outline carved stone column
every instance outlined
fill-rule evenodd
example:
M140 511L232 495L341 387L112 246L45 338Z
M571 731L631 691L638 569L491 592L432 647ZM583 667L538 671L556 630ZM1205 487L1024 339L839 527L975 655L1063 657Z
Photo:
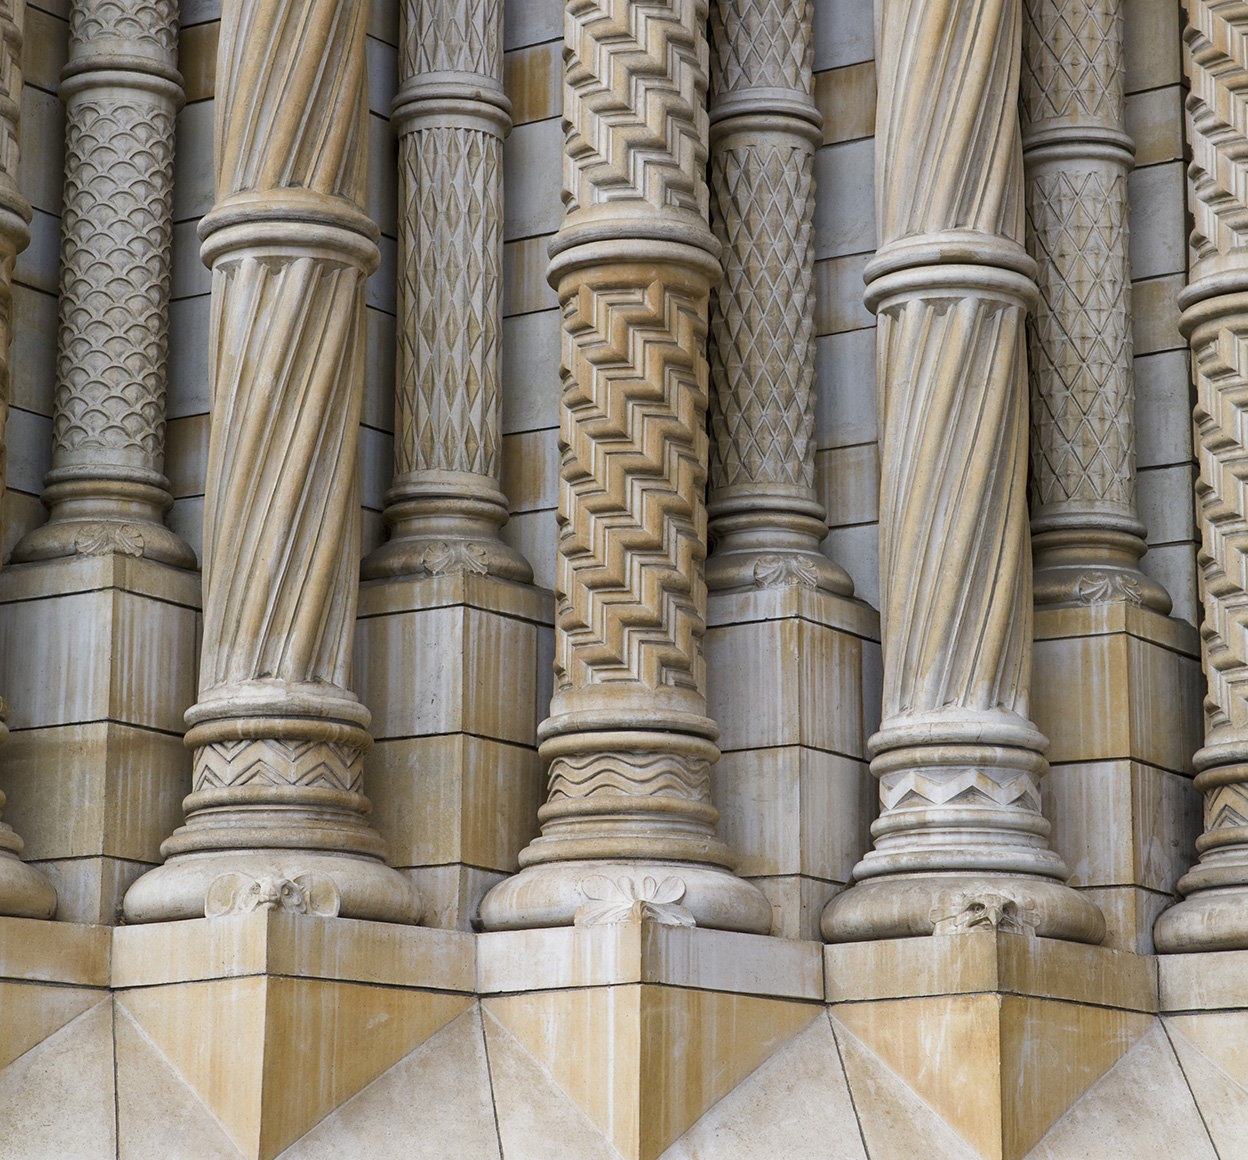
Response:
M497 537L509 514L501 489L500 378L502 267L502 141L510 130L510 106L502 87L501 0L471 0L470 4L423 0L402 6L401 87L393 102L392 121L399 140L399 260L394 483L386 498L385 519L392 537L364 563L364 578L466 571L528 582L533 578L527 560Z
M1103 936L1104 922L1096 907L1063 884L1067 870L1047 845L1049 826L1039 810L1046 741L1028 718L1032 623L1026 495L1027 405L1023 318L1035 299L1034 264L1023 248L1023 180L1017 111L1022 2L884 0L880 37L876 188L880 249L867 267L867 301L877 313L882 439L880 539L882 641L884 661L883 722L871 741L873 771L880 783L881 816L872 827L875 845L853 871L858 884L831 901L821 925L827 939L841 941L939 933L987 924L1096 943Z
M49 523L29 533L12 553L15 562L116 551L186 568L196 567L195 553L161 522L172 501L163 472L175 113L183 101L182 80L177 70L177 3L173 0L74 0L70 10L70 56L62 75L61 94L67 105L66 179L62 225L60 323L53 431L53 467L45 479L44 504L51 510Z
M1027 245L1038 269L1039 301L1028 334L1032 411L1032 529L1034 561L1034 598L1037 604L1088 604L1122 600L1168 613L1171 601L1163 588L1137 568L1146 547L1136 505L1134 387L1128 247L1127 180L1135 150L1124 128L1122 13L1118 0L1027 0L1024 19L1021 112L1026 187Z
M16 258L29 242L28 226L33 212L18 186L19 134L22 82L21 66L26 0L0 0L0 499L2 503L5 478L5 427L7 423L10 376L9 360L12 318L12 278ZM11 827L0 821L0 914L51 919L57 908L57 892L41 873L19 859L24 843ZM0 700L0 741L7 737L6 708ZM5 804L4 794L0 792L0 810Z
M813 101L811 22L809 6L772 0L723 0L712 5L711 195L715 233L723 247L724 275L712 297L710 356L712 445L708 502L709 534L715 546L706 568L710 589L799 583L849 595L853 581L818 550L827 532L826 515L814 488L814 298L813 271L814 153L821 141L822 119Z
M551 246L551 273L564 314L555 695L540 732L542 758L550 761L548 802L541 808L542 834L521 853L522 873L500 884L483 900L482 917L487 929L607 921L639 909L664 921L763 932L770 927L770 907L760 891L730 874L728 851L715 835L716 812L710 803L710 767L718 756L716 725L706 714L702 649L706 601L704 584L707 372L703 351L710 288L720 280L719 246L708 227L704 170L707 146L705 5L696 0L642 6L629 0L570 0L565 18L565 219Z
M193 793L186 799L187 823L161 847L169 861L130 888L124 909L131 922L183 918L264 905L395 921L415 921L418 911L410 882L384 864L385 844L367 824L361 772L370 714L349 689L357 592L359 517L356 444L362 392L364 282L378 262L377 229L362 210L367 152L365 41L368 0L305 4L288 0L228 0L223 6L217 76L216 139L217 203L200 225L204 259L213 270L211 341L213 399L204 529L204 627L198 703L187 712L187 745L195 750Z
M1248 501L1246 497L1245 408L1248 404L1248 204L1244 184L1248 143L1242 112L1242 81L1248 68L1248 10L1238 5L1196 0L1189 5L1184 64L1192 87L1187 103L1188 137L1192 150L1188 187L1194 226L1190 241L1196 258L1180 298L1181 328L1192 346L1197 394L1195 413L1200 471L1196 489L1202 541L1199 557L1203 580L1203 661L1207 681L1205 745L1195 754L1196 786L1204 795L1204 831L1196 844L1200 861L1177 884L1186 899L1161 915L1154 929L1155 944L1162 953L1248 948L1248 636Z

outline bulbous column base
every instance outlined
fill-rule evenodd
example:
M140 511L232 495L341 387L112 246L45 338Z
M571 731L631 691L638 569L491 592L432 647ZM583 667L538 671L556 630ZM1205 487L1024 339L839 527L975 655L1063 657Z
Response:
M842 595L853 595L853 582L848 573L822 553L819 545L828 532L819 504L790 498L790 511L783 510L784 499L763 494L717 501L713 494L707 508L714 548L706 562L706 587L714 591L739 588L798 586L816 588Z
M1036 606L1083 605L1120 602L1146 607L1165 615L1171 610L1171 598L1161 585L1141 571L1137 563L1148 548L1139 534L1102 529L1062 529L1038 530L1033 527L1032 542L1034 564L1033 579L1033 596Z
M52 919L56 913L58 902L56 890L43 874L20 860L18 856L23 846L21 838L6 824L0 822L0 915L44 919ZM0 793L0 809L4 803L4 795Z

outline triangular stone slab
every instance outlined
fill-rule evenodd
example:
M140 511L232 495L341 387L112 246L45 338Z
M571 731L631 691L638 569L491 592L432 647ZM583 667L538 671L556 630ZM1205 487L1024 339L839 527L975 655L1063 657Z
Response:
M1248 1091L1202 1053L1182 1033L1167 1025L1171 1043L1220 1160L1235 1160L1248 1150Z
M685 1134L663 1153L662 1160L774 1160L799 1156L808 1160L866 1160L866 1154L835 1039L826 1014L822 1013L705 1113Z
M373 1160L444 1160L451 1151L457 1160L501 1160L479 1009L475 1006L452 1021L345 1103L280 1155L280 1160L342 1160L345 1156Z
M859 1039L834 1018L832 1022L867 1153L871 1160L980 1160L974 1149L948 1126L942 1117L927 1105Z
M115 1023L117 1080L118 1160L243 1160L243 1155L224 1128L173 1065L154 1044L125 1009L118 1006Z
M7 981L0 981L0 1070L91 1007L100 1002L104 995L100 990Z
M1166 1018L1166 1028L1180 1033L1204 1055L1215 1063L1241 1087L1248 1088L1248 1010L1233 1011L1208 1011L1190 1015L1170 1016Z
M114 1160L116 1153L112 1003L105 999L60 1028L0 1071L0 1147L4 1160Z
M506 1160L622 1160L620 1155L586 1113L551 1075L499 1021L487 1012L483 1016L494 1103L502 1152Z

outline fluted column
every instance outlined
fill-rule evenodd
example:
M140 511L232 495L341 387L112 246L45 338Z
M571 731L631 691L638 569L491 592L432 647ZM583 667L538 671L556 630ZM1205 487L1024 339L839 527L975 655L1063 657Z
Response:
M74 0L70 10L70 51L60 90L67 107L66 173L61 246L60 322L53 427L53 467L46 477L43 501L50 511L50 522L27 535L12 554L16 562L114 551L193 569L195 553L161 521L172 502L163 472L175 115L183 100L182 79L177 70L177 2L171 0Z
M987 925L1095 942L1103 936L1104 922L1096 907L1063 884L1067 870L1048 846L1039 790L1047 743L1028 717L1032 621L1026 496L1027 398L1024 317L1036 299L1035 264L1023 249L1023 179L1017 110L1022 0L958 0L937 7L922 0L884 0L878 67L876 203L880 249L866 268L868 304L877 312L882 441L880 536L883 722L870 742L882 813L872 828L876 844L853 871L857 884L832 901L824 915L823 932L832 941L922 935Z
M508 517L507 499L501 492L500 379L502 264L502 143L511 126L509 104L502 87L502 0L410 0L401 8L400 87L391 110L399 145L399 260L395 427L395 478L384 504L391 539L365 561L365 578L467 571L526 582L533 578L527 561L497 536Z
M9 411L10 353L12 314L12 279L16 257L28 244L31 207L21 193L17 179L20 150L19 135L22 83L21 66L26 0L0 0L0 503L3 499L5 479L5 430ZM58 908L56 891L42 874L19 859L24 843L9 825L0 822L0 914L50 919ZM5 704L0 699L0 743L7 735ZM0 809L4 807L5 796L0 792Z
M126 915L132 922L181 918L266 906L402 922L418 917L411 883L384 865L385 845L367 823L361 771L371 715L350 690L360 537L356 443L362 395L364 283L378 262L377 229L363 211L367 150L365 43L368 0L225 0L217 72L216 205L200 224L204 261L212 267L211 366L213 397L204 527L204 626L198 703L186 713L194 770L186 824L162 845L167 863L138 881L126 897Z
M1195 753L1196 787L1204 794L1204 831L1196 843L1200 861L1177 883L1184 900L1161 915L1154 929L1155 944L1162 953L1248 948L1248 634L1248 458L1245 437L1248 400L1248 122L1244 91L1248 72L1248 4L1192 0L1185 34L1185 68L1192 87L1187 102L1187 125L1192 157L1188 172L1188 204L1193 220L1191 247L1196 259L1179 300L1182 330L1191 344L1197 392L1195 415L1200 473L1196 488L1202 544L1198 557L1203 577L1203 663L1207 680L1205 746Z
M1124 128L1122 14L1119 0L1025 0L1020 108L1025 170L1028 249L1038 266L1039 304L1028 328L1032 421L1032 532L1035 600L1038 605L1124 601L1168 612L1171 602L1163 587L1140 571L1137 562L1147 549L1136 505L1134 387L1128 246L1127 180L1135 150Z
M707 717L702 650L706 602L704 583L707 371L703 350L710 290L720 277L719 246L708 227L704 170L707 152L705 5L697 0L642 5L630 0L569 0L565 22L565 218L551 246L550 276L564 312L555 691L550 716L540 728L541 754L550 763L548 800L541 810L542 834L519 856L523 870L488 894L480 912L487 928L545 926L610 920L639 911L665 922L766 931L771 909L759 891L729 873L730 857L715 833L716 812L710 803L710 767L718 756L716 724Z
M712 221L722 248L724 274L712 298L710 344L712 449L708 501L709 532L714 549L707 565L707 584L713 589L751 585L798 584L851 594L852 580L818 550L827 532L826 514L814 488L814 299L813 270L814 152L820 143L822 119L814 103L810 5L773 0L716 0L711 7L712 71L710 121Z

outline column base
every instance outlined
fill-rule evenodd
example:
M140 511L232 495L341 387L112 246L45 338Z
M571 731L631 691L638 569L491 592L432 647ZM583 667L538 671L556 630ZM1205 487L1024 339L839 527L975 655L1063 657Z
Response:
M985 930L1035 934L1042 937L1099 945L1105 934L1105 921L1096 905L1073 889L1050 879L1025 875L995 875L923 874L895 875L860 883L833 899L824 912L820 927L825 940L832 943L855 942Z
M56 913L58 902L57 893L46 877L37 870L23 862L9 846L16 844L20 850L20 841L9 827L0 823L0 915L28 918L51 919Z
M1182 901L1162 913L1155 924L1153 934L1157 952L1165 954L1248 949L1248 885L1204 891Z
M666 924L768 934L772 920L772 905L758 888L721 867L685 862L610 860L581 860L533 864L493 888L481 903L481 923L485 930L513 930L617 922L633 914Z

